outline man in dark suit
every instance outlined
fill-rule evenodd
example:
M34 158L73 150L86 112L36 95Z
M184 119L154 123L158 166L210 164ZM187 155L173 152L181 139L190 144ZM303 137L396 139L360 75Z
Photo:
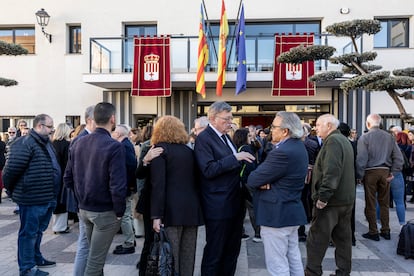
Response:
M201 275L234 275L236 268L240 247L242 231L243 215L242 200L240 182L240 174L241 166L240 161L244 160L250 162L256 158L247 152L238 152L227 133L231 128L232 115L231 110L231 106L224 102L215 102L209 108L208 113L209 125L203 132L199 134L196 140L194 149L197 163L200 170L200 177L202 204L203 211L205 219L206 235L206 244L204 251L201 268Z
M272 136L272 143L276 143L274 148L259 167L250 174L246 185L254 191L254 207L257 225L261 226L261 235L264 246L266 266L271 275L303 275L303 266L299 249L298 234L298 227L307 223L307 218L301 199L304 182L308 167L308 155L304 144L301 139L303 135L303 131L301 121L295 113L282 111L277 113L271 126Z

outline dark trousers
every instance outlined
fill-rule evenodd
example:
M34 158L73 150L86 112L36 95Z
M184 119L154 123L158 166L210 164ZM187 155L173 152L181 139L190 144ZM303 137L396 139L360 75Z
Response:
M150 252L150 247L154 240L154 234L152 222L151 218L149 213L145 212L143 215L144 229L144 238L145 238L139 262L139 276L145 276L147 264L147 259Z
M234 275L236 270L238 256L240 251L243 221L243 217L241 213L232 218L220 220L205 220L206 236L206 244L204 248L203 259L202 257L201 274L203 276L220 276L224 275L229 276Z
M365 215L367 220L369 224L369 234L377 234L378 232L376 220L376 204L378 200L378 203L380 208L381 232L386 233L390 233L389 222L389 205L390 187L390 183L385 180L389 174L389 169L374 169L370 170L366 170L364 178L365 200Z
M337 268L336 275L350 275L352 264L351 226L350 225L353 204L344 206L328 206L323 209L313 208L313 214L312 223L308 234L306 247L308 252L307 256L306 275L313 276L322 275L322 262L331 239L335 246L335 260Z

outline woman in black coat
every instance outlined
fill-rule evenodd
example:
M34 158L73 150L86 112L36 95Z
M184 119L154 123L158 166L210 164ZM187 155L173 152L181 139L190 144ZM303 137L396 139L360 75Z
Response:
M200 202L199 190L196 180L196 164L194 154L192 149L186 145L188 142L188 135L182 122L177 118L173 116L162 116L157 122L154 127L154 131L151 140L151 144L163 148L163 153L158 157L152 160L151 165L151 217L153 220L153 229L159 233L161 225L163 225L171 243L174 259L175 271L177 275L186 276L193 275L194 268L198 226L203 224L202 212Z
M68 154L70 142L70 136L71 130L69 126L65 123L60 123L57 127L54 133L52 143L55 150L56 157L59 164L62 172L66 171L65 170L68 159ZM52 228L55 234L62 234L69 233L68 220L68 214L66 206L66 201L67 195L66 190L63 183L63 172L62 174L62 178L59 184L59 191L57 195L57 205L53 213L53 224Z

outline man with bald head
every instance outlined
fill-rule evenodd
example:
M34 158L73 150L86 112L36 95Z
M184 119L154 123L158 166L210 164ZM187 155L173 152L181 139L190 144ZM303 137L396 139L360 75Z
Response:
M357 158L356 162L357 168L357 177L358 181L363 182L365 191L365 215L369 225L369 232L362 235L365 238L376 241L380 240L379 236L382 236L385 240L390 240L389 214L390 181L392 178L392 172L401 171L404 163L403 157L399 148L393 136L386 131L380 129L381 117L377 114L369 114L366 120L366 126L369 131L361 136L358 141L357 148ZM378 202L380 209L381 231L379 235L376 220L376 202Z
M322 275L322 262L331 239L335 245L335 257L337 269L334 275L350 275L352 265L351 261L352 257L352 236L350 227L352 210L355 197L354 158L353 149L347 138L338 130L339 122L332 114L326 114L319 117L316 122L316 131L318 136L323 139L323 146L318 155L313 169L312 182L312 197L314 204L312 221L307 240L307 263L305 271L305 275Z

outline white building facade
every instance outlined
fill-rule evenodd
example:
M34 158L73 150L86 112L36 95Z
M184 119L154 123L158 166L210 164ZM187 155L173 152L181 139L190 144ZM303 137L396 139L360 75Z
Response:
M217 100L225 100L233 106L235 122L241 126L252 124L268 126L278 110L296 111L304 122L314 123L317 117L324 113L332 113L361 133L365 128L364 123L367 113L378 113L384 116L386 125L401 124L396 106L385 92L372 92L354 91L344 94L335 83L317 87L315 96L277 97L271 95L273 75L274 43L274 33L294 33L313 32L318 43L335 46L339 55L350 50L350 41L345 38L337 38L325 35L325 27L334 23L355 19L379 19L384 27L378 35L361 37L357 43L365 51L374 51L379 54L374 64L383 65L383 70L412 67L414 62L414 43L413 28L414 1L397 0L383 1L331 0L298 1L244 0L246 28L246 47L248 68L247 79L247 91L235 96L235 51L232 39L240 5L238 0L225 0L230 29L228 44L228 62L227 80L222 97L216 96L215 89L217 74L215 69L217 62L212 43L218 48L217 38L221 7L221 0L204 0L209 24L210 61L206 71L207 96L204 100L195 90L200 9L201 1L187 0L173 1L167 0L141 1L143 0L113 2L104 0L40 1L21 0L17 1L3 1L0 13L0 40L22 44L31 53L20 56L0 56L0 77L16 79L20 84L10 87L0 87L0 132L5 131L9 125L15 125L18 119L27 119L30 123L35 114L44 113L52 116L55 123L68 122L75 126L84 122L84 111L87 106L103 101L111 102L116 106L118 123L125 123L134 127L144 125L157 116L171 114L181 118L187 127L191 129L193 119L206 113L208 105ZM130 97L132 74L132 42L134 35L171 35L171 75L173 91L171 97ZM35 13L43 7L50 16L50 22L43 30L53 36L50 43L37 23ZM315 72L339 68L325 61L316 64ZM414 101L401 100L409 114L414 108Z

